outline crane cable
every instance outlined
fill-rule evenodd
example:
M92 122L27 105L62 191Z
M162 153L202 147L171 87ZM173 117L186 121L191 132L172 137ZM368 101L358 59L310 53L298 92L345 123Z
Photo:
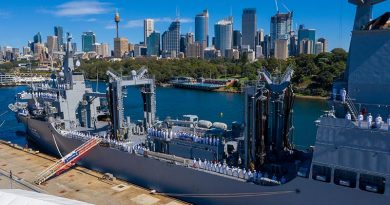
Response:
M251 197L263 196L278 195L295 193L299 193L299 190L294 190L296 191L284 191L266 192L238 193L231 193L211 194L188 194L168 193L158 193L156 192L152 194L159 195L164 195L174 197L181 197L200 198L232 198Z

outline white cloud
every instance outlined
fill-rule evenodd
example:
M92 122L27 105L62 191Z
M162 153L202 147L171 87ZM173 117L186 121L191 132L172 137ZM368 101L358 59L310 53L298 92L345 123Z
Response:
M126 28L136 28L143 27L143 25L144 19L133 19L135 20L130 20L126 22L121 26L119 27ZM174 21L176 19L169 17L163 17L159 18L153 18L156 24L157 23L170 23ZM180 21L182 24L191 23L193 22L193 20L189 18L181 18ZM113 24L111 24L104 27L107 29L114 29L117 27Z
M48 13L52 14L56 16L65 17L75 17L80 16L95 15L107 13L113 11L113 8L112 8L110 3L91 0L84 0L82 1L71 1L57 6L52 10L44 9L40 9L37 11L44 13ZM91 19L93 21L97 19Z

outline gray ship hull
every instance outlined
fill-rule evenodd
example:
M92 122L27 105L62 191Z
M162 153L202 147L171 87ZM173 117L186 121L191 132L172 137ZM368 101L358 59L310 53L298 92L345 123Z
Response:
M339 186L331 183L326 183L299 177L288 183L280 186L262 186L229 178L206 172L136 155L110 148L97 146L77 163L80 165L104 173L111 173L116 177L146 188L155 190L159 193L173 193L168 195L170 195L181 200L196 204L294 204L298 205L309 204L315 204L319 205L326 204L339 204L343 205L350 204L358 205L369 204L387 204L390 200L390 196L371 193L346 187ZM33 141L42 150L58 156L58 152L54 140L54 138L62 155L67 154L82 144L82 141L61 136L49 123L19 116L18 117L26 126L30 141ZM186 196L183 194L207 194L207 196L197 197ZM255 195L249 194L238 197L234 195L238 193L259 193ZM223 196L213 196L213 194L227 194Z

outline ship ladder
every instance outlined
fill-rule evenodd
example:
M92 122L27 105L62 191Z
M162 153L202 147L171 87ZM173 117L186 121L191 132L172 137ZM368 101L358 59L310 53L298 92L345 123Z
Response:
M95 147L100 143L102 139L93 137L83 144L59 160L57 161L39 174L34 182L39 185L46 181L51 177L55 175L59 175L74 165L82 156L86 155L89 151Z
M345 104L347 108L351 115L351 117L353 121L357 121L357 117L359 113L358 112L352 100L349 95L346 95L346 100Z

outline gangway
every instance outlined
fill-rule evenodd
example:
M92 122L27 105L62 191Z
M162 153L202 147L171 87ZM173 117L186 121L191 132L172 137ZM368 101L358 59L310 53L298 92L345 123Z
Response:
M61 159L57 161L51 166L46 169L39 174L34 182L39 185L41 184L47 180L51 177L55 175L59 175L71 167L83 156L100 143L102 139L100 138L92 137L92 138L74 150L72 151Z

